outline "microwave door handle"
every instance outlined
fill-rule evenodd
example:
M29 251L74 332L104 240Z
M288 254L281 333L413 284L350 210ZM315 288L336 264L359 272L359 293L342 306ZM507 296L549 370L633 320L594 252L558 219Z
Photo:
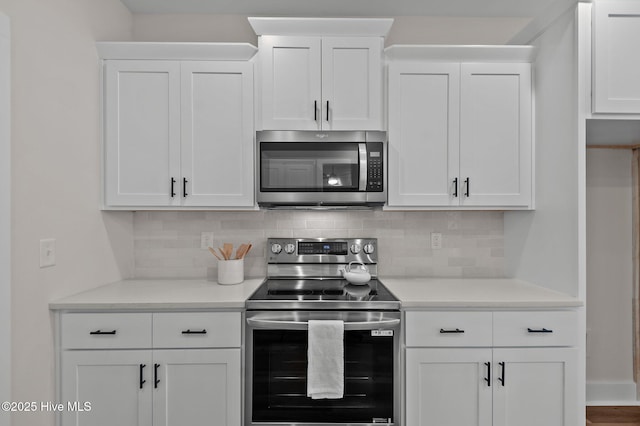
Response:
M254 328L267 329L290 330L308 330L308 323L304 321L301 322L297 321L262 320L250 318L246 320L248 325ZM357 322L345 322L344 327L345 331L360 330L368 330L389 329L397 327L400 323L400 319L391 319L391 320Z
M365 143L358 143L359 157L359 161L360 165L359 170L360 171L359 176L359 191L366 191L367 183L368 170L367 149Z

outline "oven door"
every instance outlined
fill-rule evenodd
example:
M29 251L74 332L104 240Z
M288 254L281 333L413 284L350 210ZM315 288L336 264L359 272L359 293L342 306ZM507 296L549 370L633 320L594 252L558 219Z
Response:
M399 406L398 398L399 346L400 312L349 311L345 312L319 311L248 311L247 315L246 350L246 410L245 425L351 425L398 424ZM345 322L344 346L345 368L345 389L343 398L313 400L307 396L307 321L311 319L339 319Z

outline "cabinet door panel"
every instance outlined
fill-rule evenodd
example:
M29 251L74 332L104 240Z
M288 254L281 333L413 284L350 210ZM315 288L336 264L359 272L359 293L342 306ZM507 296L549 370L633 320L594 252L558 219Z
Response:
M491 402L491 388L484 379L489 374L485 363L491 361L491 349L406 349L406 425L423 426L433 425L444 426L492 426Z
M167 206L179 203L179 197L172 198L170 192L171 178L179 179L180 113L180 63L167 61L107 61L105 68L105 174L106 204L110 206L138 205L143 206Z
M321 41L319 37L298 37L260 36L259 47L262 71L262 129L267 130L316 130L320 128L321 78Z
M505 426L516 425L523 426L571 426L577 424L576 405L576 367L577 353L575 348L556 348L530 349L494 349L494 426ZM504 371L504 384L498 380L502 375L500 363L505 362Z
M459 64L436 64L398 65L392 64L389 69L390 78L389 87L389 206L444 206L456 204L454 181L458 176L459 138Z
M253 71L251 63L223 62L183 62L182 67L182 140L181 151L182 177L187 179L186 187L181 181L180 190L186 189L188 196L181 193L183 206L253 206Z
M637 1L616 1L594 2L594 41L593 110L597 113L640 113L640 55L637 48L637 42L640 38L640 6Z
M529 64L462 64L461 83L460 154L460 176L464 183L469 178L462 191L466 193L461 199L461 204L469 206L528 206L531 202L531 143L532 139L531 116L531 76Z
M176 350L154 351L154 363L160 365L160 380L164 382L159 388L160 394L155 396L153 411L153 426L199 426L209 424L229 426L240 426L241 418L241 386L240 349L218 349L216 350Z
M65 351L62 356L62 403L79 401L81 407L84 402L91 402L90 411L77 412L66 409L62 411L62 426L151 426L152 390L152 368L150 351L122 351L106 350L104 351ZM140 390L140 364L146 365L142 371L145 382Z
M333 130L383 130L382 109L382 63L381 59L382 45L382 39L378 37L372 38L358 38L322 37L322 128ZM329 109L327 112L327 101Z

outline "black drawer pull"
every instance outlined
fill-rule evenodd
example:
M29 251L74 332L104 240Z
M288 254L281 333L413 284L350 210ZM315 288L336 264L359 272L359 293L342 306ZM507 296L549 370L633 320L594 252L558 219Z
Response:
M529 328L527 329L529 333L553 333L553 330L548 329L544 328L540 329L535 329Z
M159 385L160 381L158 377L158 370L160 366L160 364L154 364L154 388L158 388L158 383Z
M110 331L106 331L96 330L97 331L92 331L88 334L93 335L116 335L117 331L115 330Z
M505 362L499 362L499 364L501 368L501 377L498 378L498 380L504 388L505 384Z
M441 328L439 332L442 334L457 334L464 333L465 331L461 329L458 328L454 329L445 329Z
M143 386L145 382L146 384L146 380L144 380L144 369L146 366L146 364L140 364L139 367L140 368L139 373L139 388L143 390Z
M195 335L193 334L199 335L203 335L207 334L207 333L206 329L198 330L193 331L189 329L182 331L182 334L187 335Z
M484 364L487 368L487 375L484 379L486 382L488 387L492 386L491 385L491 363L489 362L484 363Z

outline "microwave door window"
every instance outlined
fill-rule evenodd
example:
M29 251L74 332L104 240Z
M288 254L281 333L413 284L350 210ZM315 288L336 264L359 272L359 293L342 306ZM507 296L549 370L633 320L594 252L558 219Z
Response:
M261 191L298 191L305 192L351 191L358 190L359 165L357 144L344 143L262 143L260 155L261 159Z

